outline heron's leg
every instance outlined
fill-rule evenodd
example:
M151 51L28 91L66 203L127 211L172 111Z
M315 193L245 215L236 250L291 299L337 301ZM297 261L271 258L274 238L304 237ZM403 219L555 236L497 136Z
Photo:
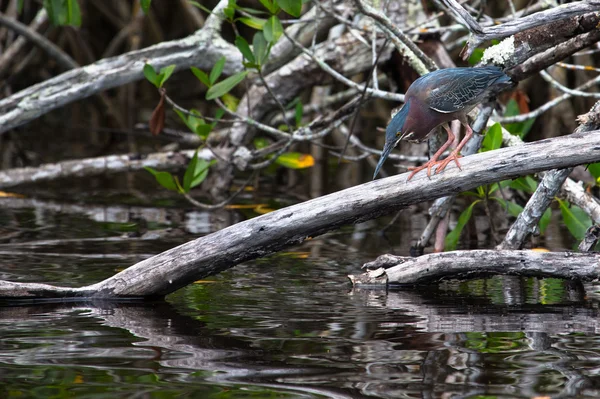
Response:
M411 179L415 174L422 170L427 169L427 176L430 177L431 175L431 170L433 166L440 163L442 161L438 161L439 157L443 154L454 141L455 137L453 133L448 124L445 124L444 127L448 134L448 139L431 158L428 162L418 167L409 167L408 170L413 172L408 177L407 181ZM435 172L437 172L438 167Z
M447 158L440 162L436 168L435 173L439 173L439 172L443 171L448 164L453 161L455 162L458 168L462 170L458 159L460 156L459 154L462 149L470 139L473 135L473 131L466 121L461 121L461 125L465 126L466 132L465 136L458 145L451 153Z

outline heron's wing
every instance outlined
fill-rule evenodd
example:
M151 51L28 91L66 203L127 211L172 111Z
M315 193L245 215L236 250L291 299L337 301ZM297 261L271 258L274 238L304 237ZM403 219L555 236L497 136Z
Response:
M442 74L436 81L435 87L431 88L427 101L430 108L442 113L451 113L463 110L481 101L488 90L496 83L506 83L511 81L500 69L494 68L459 68Z

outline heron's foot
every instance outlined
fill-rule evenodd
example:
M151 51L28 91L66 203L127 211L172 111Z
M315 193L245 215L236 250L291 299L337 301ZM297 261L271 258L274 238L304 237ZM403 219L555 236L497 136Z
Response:
M435 173L438 173L443 171L450 162L454 161L459 170L462 170L461 166L458 160L461 156L455 151L453 151L448 157L441 161L439 161L439 166L437 166Z
M416 167L409 167L408 169L411 173L406 181L408 181L416 174L422 170L427 169L427 175L429 179L433 168L435 165L435 170L434 174L442 172L450 162L454 161L458 168L462 170L461 166L458 160L461 156L456 152L453 151L448 157L441 161L436 159L432 159L420 166Z
M416 167L408 167L407 170L412 171L407 180L408 181L416 174L422 170L427 169L427 175L429 179L431 177L431 173L433 166L437 165L442 161L438 161L436 160L432 159L420 166ZM436 172L437 174L437 168L436 170L435 174Z

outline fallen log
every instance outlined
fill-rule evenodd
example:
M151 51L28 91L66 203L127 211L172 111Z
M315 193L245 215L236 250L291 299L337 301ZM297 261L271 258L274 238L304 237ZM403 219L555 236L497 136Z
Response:
M492 275L506 275L548 277L586 281L597 280L600 276L600 253L546 252L511 250L469 250L429 254L414 258L386 254L379 257L375 260L364 265L368 271L360 275L352 275L348 276L355 286L373 286L393 284L411 285L430 284L449 279L468 279L484 277Z
M19 283L0 281L0 297L17 298L46 298L87 297L110 299L123 299L139 297L162 297L199 279L219 273L240 263L270 254L289 246L348 224L360 222L395 212L409 205L473 189L479 186L551 169L557 169L600 161L600 130L596 130L483 153L468 156L461 160L462 170L452 167L428 179L425 173L420 173L408 182L406 173L370 182L295 205L242 222L184 244L140 262L101 282L81 288L69 288L38 284ZM598 261L594 259L591 265L596 268Z

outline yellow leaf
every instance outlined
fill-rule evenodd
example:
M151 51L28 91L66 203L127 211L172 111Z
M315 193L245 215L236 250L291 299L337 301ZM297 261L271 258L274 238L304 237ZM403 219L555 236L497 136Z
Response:
M25 198L25 196L19 194L7 192L0 191L0 197L4 197L21 198Z
M306 259L310 256L310 252L298 251L291 251L287 252L284 252L280 253L281 256L288 257L296 259Z
M269 204L236 204L232 205L228 205L224 207L227 209L253 209L261 207L265 207Z
M283 154L277 158L276 163L285 167L293 169L299 169L306 168L314 166L314 159L311 155L294 152L288 152Z
M299 158L299 163L300 167L305 168L314 166L314 158L310 155L304 155Z
M268 207L267 204L260 204L254 208L254 211L259 214L264 214L269 213L274 211L274 209Z

